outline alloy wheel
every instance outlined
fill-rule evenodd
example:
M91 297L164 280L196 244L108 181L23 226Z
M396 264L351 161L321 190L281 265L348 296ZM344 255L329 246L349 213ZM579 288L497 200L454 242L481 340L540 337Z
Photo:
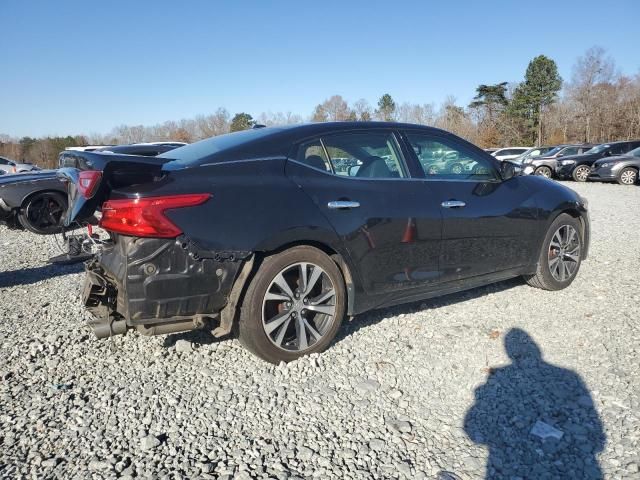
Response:
M299 262L282 269L269 284L262 302L262 325L267 336L274 345L283 350L297 352L307 350L323 338L330 330L336 319L336 293L335 286L327 273L320 266L307 262Z
M590 172L590 168L585 166L579 166L575 171L575 179L581 182L583 182L587 181Z
M28 220L34 228L44 230L48 228L55 227L59 225L64 210L64 206L60 204L56 197L50 194L43 194L29 204L27 208L26 215Z
M551 169L548 167L542 166L544 167L540 167L535 171L536 175L543 176L547 178L551 178Z
M554 279L560 282L564 282L572 278L579 266L581 245L579 236L575 228L570 225L562 225L557 229L552 238L550 243L548 255L548 262L550 271Z
M459 174L458 175L462 173L463 169L462 165L458 164L454 164L451 168L451 173L455 174Z
M635 171L630 169L622 172L620 176L620 180L622 184L627 185L631 185L635 184L637 175Z

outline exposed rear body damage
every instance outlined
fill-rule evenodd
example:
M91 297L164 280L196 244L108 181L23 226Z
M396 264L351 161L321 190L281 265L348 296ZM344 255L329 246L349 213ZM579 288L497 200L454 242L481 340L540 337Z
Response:
M83 296L84 303L97 320L91 324L98 336L107 336L118 331L110 331L110 325L116 322L117 329L138 327L144 333L151 333L154 327L177 325L186 327L195 319L215 319L227 303L229 294L243 262L249 252L210 252L198 250L183 237L172 239L139 238L120 236L116 242L106 246L87 266L87 279Z

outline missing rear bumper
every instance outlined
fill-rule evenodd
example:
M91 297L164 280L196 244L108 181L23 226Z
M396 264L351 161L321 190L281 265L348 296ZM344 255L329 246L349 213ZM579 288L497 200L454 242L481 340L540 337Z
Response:
M246 252L233 252L233 261L229 260L228 252L209 252L202 255L194 254L190 247L192 244L181 239L173 240L139 238L119 236L88 264L83 295L83 302L94 318L90 323L96 335L101 338L123 333L134 327L144 335L157 335L201 328L219 319L220 313L229 302L234 284L246 256ZM227 334L230 328L223 327Z

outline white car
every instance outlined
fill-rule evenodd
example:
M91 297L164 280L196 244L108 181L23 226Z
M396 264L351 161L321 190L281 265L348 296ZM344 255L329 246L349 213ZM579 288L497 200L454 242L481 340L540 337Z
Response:
M3 172L9 174L26 172L36 170L39 168L29 163L20 163L5 157L0 157L0 170L5 171Z
M528 151L531 147L509 147L505 148L501 148L490 154L499 160L502 161L515 159L515 158Z

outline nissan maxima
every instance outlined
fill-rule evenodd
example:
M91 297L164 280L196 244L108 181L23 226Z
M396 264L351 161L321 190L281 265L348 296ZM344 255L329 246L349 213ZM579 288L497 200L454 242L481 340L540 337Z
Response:
M570 189L539 176L518 176L518 165L500 161L465 140L438 129L408 124L365 122L343 122L260 128L218 136L167 152L151 161L144 157L94 154L90 152L64 152L61 162L78 166L59 171L67 184L68 202L65 224L81 223L100 209L100 224L110 237L87 267L83 301L92 314L91 326L100 339L135 329L147 336L208 327L216 337L235 331L246 348L269 362L289 361L329 347L344 319L373 309L426 299L521 276L534 287L555 291L570 286L588 252L590 228L586 201ZM455 172L429 169L429 160L442 151L453 152L470 167Z

